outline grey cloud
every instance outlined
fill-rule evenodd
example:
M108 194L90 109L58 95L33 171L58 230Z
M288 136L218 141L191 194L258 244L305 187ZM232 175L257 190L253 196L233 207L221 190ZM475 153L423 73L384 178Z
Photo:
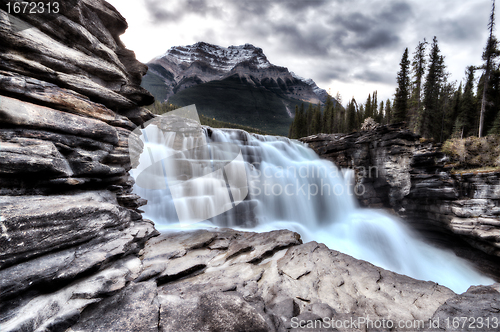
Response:
M271 31L274 35L279 37L286 45L286 47L289 51L299 55L318 56L323 56L327 54L331 45L331 31L324 30L317 26L314 26L304 30L300 30L295 24L277 24L271 26Z
M372 30L363 35L358 37L352 44L346 44L353 48L362 50L383 49L398 43L400 39L393 31L382 29L375 29L377 30Z
M395 79L396 78L392 76L385 72L380 71L366 70L365 70L359 73L358 73L353 76L354 78L359 80L377 83L394 83Z
M409 18L413 16L413 10L411 6L406 2L400 1L395 2L391 3L386 6L382 8L382 10L379 15L379 19L389 22L397 23L401 23L406 22Z
M319 66L313 70L312 74L315 79L319 82L323 81L326 82L337 79L346 79L349 72L349 68L346 64L342 64L334 63L336 64L328 63L323 63Z
M162 1L160 0L146 0L145 2L146 8L148 12L155 22L159 23L160 22L178 22L182 17L168 10L164 9L161 5Z
M165 1L159 0L145 0L146 8L150 15L156 23L165 23L178 22L184 18L186 14L196 14L204 17L208 15L219 18L222 7L218 4L212 4L205 0L186 0L178 1L179 7L165 5Z
M351 31L357 33L364 33L370 30L374 25L374 21L370 18L363 14L358 12L346 14L337 14L328 22L337 28L342 28L348 31Z
M441 46L447 43L455 48L475 45L486 30L490 0L464 0L460 2L442 0L440 8L451 8L446 13L433 9L433 0L249 0L170 0L168 6L162 0L146 0L151 15L156 21L169 20L171 29L175 29L175 24L189 13L218 20L215 28L195 32L200 39L226 46L232 43L253 43L274 59L293 58L294 63L304 63L297 68L289 68L300 75L314 78L320 85L335 80L346 82L357 80L379 84L394 84L400 58L405 46L412 52L419 41L426 37L429 42L437 34ZM468 11L455 10L466 3ZM274 60L276 65L288 65L280 60ZM380 63L383 58L386 62L374 67L373 62ZM221 22L225 26L223 30L216 28Z
M316 9L323 6L329 2L328 0L301 0L303 1L297 0L293 1L287 0L282 0L278 2L285 8L292 11L301 11L307 9Z

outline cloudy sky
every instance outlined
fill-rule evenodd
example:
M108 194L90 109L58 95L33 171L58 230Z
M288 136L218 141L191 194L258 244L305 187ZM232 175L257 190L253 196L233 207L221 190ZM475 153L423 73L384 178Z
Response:
M138 59L144 62L164 53L172 46L187 45L202 41L226 47L248 43L261 47L271 63L285 67L301 76L314 79L320 87L330 91L334 96L337 91L342 95L344 105L352 96L363 103L370 92L378 90L379 101L393 97L400 60L406 46L412 54L417 44L425 38L430 42L436 35L452 81L463 80L466 66L481 64L481 54L487 38L487 26L492 0L109 0L129 22L129 28L122 38L126 46L135 51Z

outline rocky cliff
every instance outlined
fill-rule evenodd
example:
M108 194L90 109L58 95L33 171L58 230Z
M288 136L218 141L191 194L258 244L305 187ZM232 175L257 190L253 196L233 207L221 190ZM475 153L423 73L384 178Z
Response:
M50 20L40 16L12 17L0 9L0 182L1 227L0 246L0 330L9 331L299 331L311 324L330 321L354 321L354 325L339 327L338 331L366 331L366 325L360 324L359 317L373 320L419 320L440 319L442 324L448 315L491 318L498 314L499 286L477 287L460 296L432 282L420 281L390 272L329 249L315 242L303 244L298 234L285 230L259 234L222 229L158 234L151 222L142 219L139 207L147 202L130 191L134 181L129 175L128 140L138 141L130 132L152 116L140 106L153 102L152 97L138 85L147 68L135 60L133 53L125 49L119 38L128 25L115 9L104 1L79 0L69 2L60 15ZM330 330L324 326L314 331ZM396 325L393 330L407 330Z
M440 144L435 145L422 139L417 135L396 125L391 125L354 133L310 136L302 139L321 156L335 162L339 167L357 169L357 196L361 205L378 208L389 208L427 236L450 245L454 244L461 255L469 256L467 246L462 244L463 241L488 255L483 255L477 252L469 258L477 261L479 255L486 260L481 263L487 265L486 270L490 269L490 274L499 275L500 257L500 172L482 172L454 174L446 167L447 157L440 150Z
M150 237L157 233L150 221L143 220L139 208L146 201L132 193L133 180L129 175L128 139L132 130L152 116L140 106L152 103L154 98L139 85L148 68L136 60L133 52L125 48L118 37L127 27L126 21L113 7L103 1L61 2L61 15L49 20L41 15L12 16L0 10L0 184L1 226L0 247L0 325L2 331L63 330L75 322L83 309L125 287L128 280L133 279L141 264L136 255Z

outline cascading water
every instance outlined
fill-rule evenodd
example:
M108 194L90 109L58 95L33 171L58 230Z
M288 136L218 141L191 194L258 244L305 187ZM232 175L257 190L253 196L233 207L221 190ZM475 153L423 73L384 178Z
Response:
M209 227L222 226L260 232L278 229L288 229L300 233L305 243L312 240L326 244L330 248L370 262L381 267L422 280L431 280L448 287L458 293L465 292L470 285L490 284L494 281L479 274L465 261L447 251L435 248L421 241L398 219L378 210L358 208L353 194L352 171L342 173L330 162L319 158L315 152L301 143L280 137L253 135L237 130L223 130L204 128L203 138L177 134L177 144L174 136L160 135L157 126L148 126L143 132L141 138L145 144L144 152L141 156L139 167L131 172L136 179L146 166L180 150L193 149L205 140L209 145L217 142L236 144L242 151L248 182L248 196L235 207L207 221L192 224L188 227ZM182 228L177 215L175 201L180 200L184 203L189 197L173 197L168 187L154 190L146 189L136 186L134 191L149 201L144 208L145 217L154 221L158 230L165 231ZM217 205L213 198L206 197L204 186L213 187L213 181L206 180L194 195L203 196L206 206ZM188 172L197 175L192 166ZM151 178L153 182L161 180ZM190 168L188 162L184 167Z

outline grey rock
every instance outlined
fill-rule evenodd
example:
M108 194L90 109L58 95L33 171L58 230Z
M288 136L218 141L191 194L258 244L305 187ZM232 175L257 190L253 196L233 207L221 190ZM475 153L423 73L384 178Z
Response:
M20 176L28 174L32 176L37 173L40 176L47 175L55 177L69 177L74 174L67 160L60 153L52 142L46 142L42 140L38 140L25 138L21 138L8 142L0 142L0 174L19 174Z
M41 290L55 287L59 284L68 282L86 273L97 270L104 265L120 257L137 253L147 239L157 234L152 225L146 222L131 223L127 229L120 231L109 231L100 237L95 238L84 244L55 252L51 252L24 262L0 270L0 295L4 301L20 295L29 290Z
M1 318L2 326L2 331L52 331L55 326L67 328L73 324L78 320L79 314L82 310L91 304L101 301L103 297L110 295L125 287L127 279L134 279L140 270L141 263L139 259L135 257L131 257L122 261L89 277L77 281L54 292L36 297L21 306L9 315Z
M105 191L96 191L77 194L56 195L52 196L1 196L1 202L3 217L1 222L2 234L0 241L0 266L2 267L21 262L31 257L38 256L55 250L79 245L89 241L97 236L103 236L107 229L117 228L126 226L129 219L129 213L125 208L119 207L113 195Z
M500 296L497 283L496 287L482 286L471 287L468 291L460 295L457 295L449 299L436 310L431 320L434 322L434 326L439 326L439 331L498 331L498 327L500 323L498 316L500 312ZM434 331L437 329L428 329L425 331Z
M89 98L71 90L61 88L56 85L29 77L12 73L0 71L0 89L19 98L26 99L33 102L45 104L55 109L100 120L111 125L123 127L132 130L136 127L130 120L123 116L117 114L100 104L90 101Z
M176 315L173 308L185 302L187 307L179 311L199 312L201 294L219 294L235 292L246 301L261 298L266 312L276 329L289 328L293 317L348 317L371 317L383 319L429 319L440 305L455 294L450 290L431 282L420 281L388 271L329 249L324 245L313 242L302 244L296 240L293 232L283 231L264 233L247 233L230 230L210 231L175 233L169 236L163 235L149 241L143 252L144 270L140 279L155 278L160 281L158 293L161 304L167 302L168 314L162 314L162 323L172 330L180 327L180 322L167 324L163 319L169 315ZM252 251L261 252L277 246L272 241L289 238L291 245L274 251L263 260L252 260ZM156 276L168 270L173 262L183 273L174 278L162 280ZM240 242L244 238L253 240L255 250L245 249ZM220 239L230 242L211 250L210 245L221 243ZM263 248L258 250L257 237ZM199 269L189 269L197 265Z
M158 331L159 315L160 306L157 296L157 290L156 283L152 282L144 282L146 283L131 284L120 292L97 303L86 308L81 314L77 324L71 326L67 331L70 332L99 332L145 331Z
M17 99L2 96L0 99L0 120L5 123L16 126L20 126L65 133L80 136L98 139L104 142L115 144L118 142L118 135L115 128L101 121L83 117L52 109L34 104L23 102Z
M271 320L259 306L254 304L255 301L247 301L240 294L233 292L227 292L223 293L215 292L209 292L198 295L192 294L187 294L181 298L174 295L160 295L159 300L161 305L160 316L160 327L159 331L171 331L186 332L196 331L253 332L270 332L276 330Z

